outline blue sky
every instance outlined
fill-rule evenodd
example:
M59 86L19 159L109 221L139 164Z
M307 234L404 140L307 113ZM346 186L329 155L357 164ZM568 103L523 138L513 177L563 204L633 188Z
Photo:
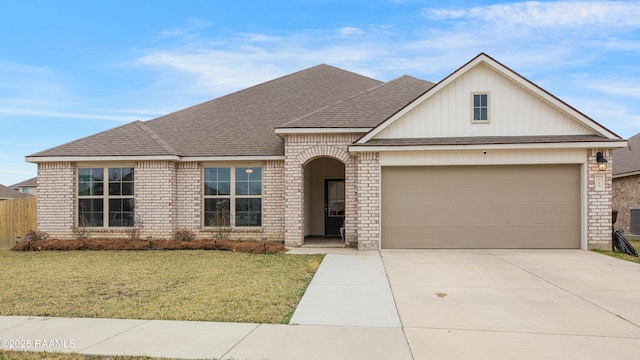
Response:
M640 130L640 1L548 1L532 2L455 0L441 1L395 0L208 1L126 0L94 1L4 0L0 10L0 184L9 185L36 176L36 165L24 162L24 156L135 120L146 120L323 62L386 81L405 74L437 82L482 51L554 94L626 139Z

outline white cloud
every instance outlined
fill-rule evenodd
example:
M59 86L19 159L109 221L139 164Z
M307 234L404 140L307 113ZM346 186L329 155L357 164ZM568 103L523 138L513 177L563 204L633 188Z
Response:
M635 28L640 27L640 3L636 2L610 1L555 1L549 2L527 1L476 7L465 9L427 8L423 11L429 19L436 20L458 20L462 19L524 26L532 28L582 28L586 27L611 28L628 27Z

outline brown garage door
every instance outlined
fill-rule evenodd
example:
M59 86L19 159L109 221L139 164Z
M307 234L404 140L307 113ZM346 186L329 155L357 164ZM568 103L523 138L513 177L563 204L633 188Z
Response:
M382 248L580 248L580 176L579 165L519 165L515 166L461 166L439 167L382 167Z

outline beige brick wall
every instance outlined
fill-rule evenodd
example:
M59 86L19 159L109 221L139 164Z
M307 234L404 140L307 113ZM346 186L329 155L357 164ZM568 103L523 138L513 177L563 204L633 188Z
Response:
M152 236L155 238L166 238L170 237L176 222L176 166L174 162L166 161L138 161L135 166L135 194L136 204L135 213L136 219L141 219L143 223L142 228L142 236Z
M611 249L611 234L612 226L611 222L612 182L612 170L611 151L598 149L588 149L587 174L587 244L589 249ZM605 158L609 160L606 171L600 172L597 168L596 155L598 151L602 151ZM599 191L595 189L595 179L596 175L605 175L605 190Z
M633 175L635 176L630 176L613 179L612 195L613 197L613 208L619 211L615 228L620 229L626 232L630 232L630 209L640 207L640 175Z
M378 153L359 153L357 165L357 207L358 249L367 250L375 250L379 249L381 236L380 231L380 209L381 173Z
M285 186L284 190L285 198L285 245L290 246L299 246L303 243L304 231L304 178L303 173L304 165L317 158L326 157L337 159L345 164L345 228L345 235L347 242L356 241L357 237L356 223L357 215L355 211L356 187L356 165L352 158L347 151L348 146L363 134L293 134L285 136L285 151L284 172Z
M285 231L285 202L284 198L285 184L285 180L284 161L280 160L275 160L271 161L265 161L263 168L263 178L262 223L264 231L263 235L270 240L284 241Z
M38 230L49 233L51 237L62 238L72 238L72 231L75 221L75 190L76 186L75 175L75 164L68 162L56 162L52 163L38 163L38 190L39 194L37 202L38 220Z
M176 229L189 229L193 231L199 231L202 226L202 208L203 210L202 200L203 178L201 165L197 162L181 162L176 165Z

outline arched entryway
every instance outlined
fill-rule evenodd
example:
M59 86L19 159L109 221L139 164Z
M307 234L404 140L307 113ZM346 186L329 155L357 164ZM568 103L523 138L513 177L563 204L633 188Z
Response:
M341 241L340 229L343 225L345 220L346 201L345 190L345 165L342 161L328 157L318 157L308 162L303 166L304 182L303 204L304 224L304 243L316 243Z

